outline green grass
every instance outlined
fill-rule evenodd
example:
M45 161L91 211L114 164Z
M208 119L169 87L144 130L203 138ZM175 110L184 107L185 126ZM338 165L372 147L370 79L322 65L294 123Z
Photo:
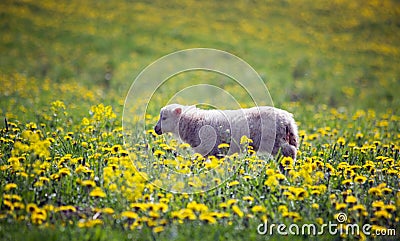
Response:
M0 228L0 232L3 241L16 240L43 240L43 239L51 241L74 240L93 240L104 241L108 240L112 241L117 240L166 240L183 241L189 238L196 240L276 240L289 240L289 237L269 236L265 236L257 235L252 228L243 229L237 230L233 227L219 226L206 227L198 224L194 225L182 225L170 227L168 230L160 234L152 234L150 229L146 228L140 231L121 231L108 228L104 229L99 227L91 229L80 229L72 227L41 228L33 227L17 227L14 225L3 224ZM294 237L290 237L290 240L305 240L306 237L296 236ZM192 230L198 230L195 232Z
M155 1L151 3L122 1L118 3L91 1L56 4L47 1L39 3L31 2L2 1L0 20L2 35L0 45L3 55L0 64L3 73L18 72L41 78L48 77L55 82L71 81L85 84L90 88L104 87L105 91L110 87L120 95L124 96L134 77L146 66L161 56L182 49L197 47L208 47L220 49L233 53L247 61L262 75L268 86L275 102L279 105L290 100L297 100L313 104L324 103L334 106L354 104L358 106L379 108L398 104L397 92L399 88L399 59L398 2L388 1L384 3L357 1L350 3L315 1L287 2L281 1L221 3L187 3ZM110 71L113 76L110 82L104 81L104 75ZM102 99L108 102L106 95Z
M288 235L268 237L257 234L257 226L265 219L272 223L297 224L335 221L339 212L347 213L350 223L373 224L375 228L385 227L399 230L400 206L399 174L400 120L399 106L400 76L399 22L400 6L397 1L237 1L233 2L207 1L71 1L64 3L7 0L0 3L0 113L0 231L0 240L245 240L317 239L337 240L342 237L328 235L313 237ZM155 168L165 166L180 171L204 171L206 167L202 160L180 154L180 165L165 160L176 159L170 148L181 148L176 142L151 134L134 133L134 147L123 146L122 113L126 94L136 75L156 59L175 51L194 47L208 47L228 51L247 61L262 77L276 106L292 112L299 126L301 141L297 162L282 176L279 166L282 160L279 156L265 165L258 166L259 157L249 155L237 159L238 173L210 192L191 195L173 194L155 187L137 172L145 170L139 164L149 163ZM146 123L149 130L156 123L160 106L184 86L218 81L229 92L237 94L240 104L251 105L251 101L234 82L210 72L202 73L188 72L175 77L159 90L151 101ZM261 174L250 179L245 172L257 169ZM150 177L156 184L163 181L161 176ZM356 177L366 177L365 182L357 181ZM356 204L351 201L347 196L355 196ZM111 81L104 78L107 73L112 75ZM163 154L153 157L155 150ZM355 235L348 239L365 238ZM261 211L252 211L256 205ZM136 168L127 154L135 161Z

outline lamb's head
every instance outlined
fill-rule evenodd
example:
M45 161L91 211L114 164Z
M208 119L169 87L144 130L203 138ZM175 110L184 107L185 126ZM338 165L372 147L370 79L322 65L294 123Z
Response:
M184 107L178 104L172 104L166 106L161 109L160 113L160 117L155 127L154 128L155 132L159 135L170 132L173 133L178 133L179 119L182 112L182 108Z

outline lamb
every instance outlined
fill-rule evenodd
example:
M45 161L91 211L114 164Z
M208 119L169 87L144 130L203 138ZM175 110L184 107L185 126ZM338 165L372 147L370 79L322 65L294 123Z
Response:
M187 143L198 153L204 156L219 156L223 155L222 151L217 147L222 143L228 143L230 147L227 154L237 153L243 151L243 145L240 145L240 141L243 135L249 138L254 142L250 143L254 150L263 153L268 153L275 156L280 152L284 156L292 157L295 161L298 144L298 135L297 126L291 113L277 108L265 106L234 110L206 110L200 109L194 106L186 106L178 104L171 104L162 108L160 112L160 117L153 130L159 135L170 132L182 141Z

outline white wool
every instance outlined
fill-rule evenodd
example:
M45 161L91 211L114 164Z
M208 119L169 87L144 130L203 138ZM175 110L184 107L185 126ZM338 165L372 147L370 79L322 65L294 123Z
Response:
M185 106L177 104L170 104L161 109L160 119L155 127L155 131L159 134L171 132L177 137L191 145L196 152L205 156L212 155L219 155L222 151L218 149L218 145L222 143L230 143L230 148L228 154L240 152L242 148L240 144L240 140L242 136L246 136L252 139L255 150L261 152L275 155L280 151L285 156L290 156L295 160L298 144L297 126L293 118L293 115L286 111L277 108L264 106L246 109L230 110L204 110L191 106Z

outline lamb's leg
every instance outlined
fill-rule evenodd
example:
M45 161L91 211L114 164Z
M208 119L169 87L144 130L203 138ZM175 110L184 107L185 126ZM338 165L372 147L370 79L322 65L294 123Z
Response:
M194 147L194 150L204 156L213 155L217 155L215 146L217 142L217 135L213 127L209 125L206 125L201 127L198 134L201 141L201 142L198 146Z

